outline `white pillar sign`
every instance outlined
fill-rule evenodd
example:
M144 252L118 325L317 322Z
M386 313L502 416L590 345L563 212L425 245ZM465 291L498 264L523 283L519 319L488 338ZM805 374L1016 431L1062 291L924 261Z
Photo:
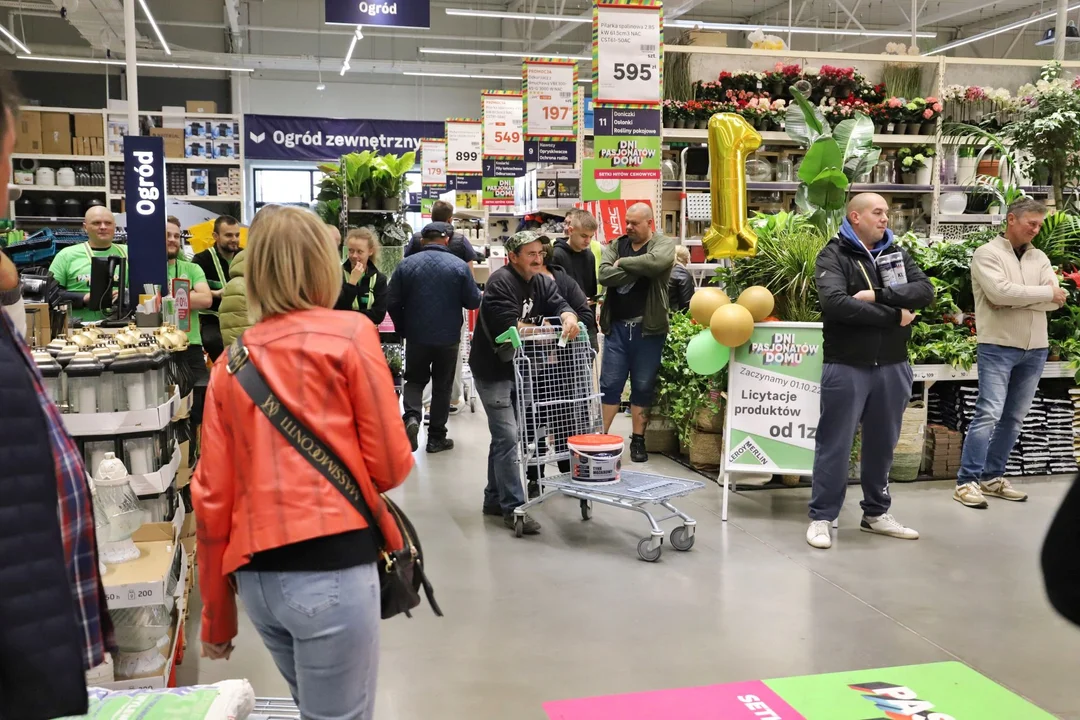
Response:
M597 3L595 8L594 25L595 38L594 47L594 102L600 104L658 105L661 101L662 9L656 5L616 5Z
M523 102L521 93L490 92L482 94L483 140L483 158L524 158Z
M481 174L483 169L481 153L482 145L482 139L481 122L474 120L446 120L446 174Z
M446 181L446 142L442 139L421 139L421 179L422 185L444 185Z
M576 65L568 63L526 60L524 64L526 96L525 134L527 138L541 137L546 138L576 138L574 103L576 92Z

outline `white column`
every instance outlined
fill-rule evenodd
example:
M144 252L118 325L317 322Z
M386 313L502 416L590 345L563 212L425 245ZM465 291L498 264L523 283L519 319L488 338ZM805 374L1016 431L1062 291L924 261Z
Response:
M912 47L917 46L917 26L918 4L918 0L911 0L910 20L911 26L911 31L910 46Z
M128 111L129 135L134 136L139 135L139 106L137 80L138 80L136 61L136 47L137 33L135 19L135 6L136 0L124 0L125 51Z
M1059 61L1064 60L1065 54L1065 47L1067 28L1067 20L1068 0L1058 0L1057 5L1057 14L1055 20L1055 31L1054 60Z

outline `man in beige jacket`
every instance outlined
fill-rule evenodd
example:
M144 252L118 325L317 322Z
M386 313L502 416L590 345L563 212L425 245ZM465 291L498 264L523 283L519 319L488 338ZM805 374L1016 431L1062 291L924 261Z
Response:
M1047 312L1059 309L1066 301L1066 292L1061 287L1047 256L1030 244L1040 231L1047 211L1044 205L1025 197L1009 206L1004 233L976 250L970 263L976 310L979 394L974 417L966 436L954 499L967 507L987 508L986 495L1012 501L1025 501L1028 495L1014 488L1004 477L1006 462L1018 438L1042 374L1048 351Z

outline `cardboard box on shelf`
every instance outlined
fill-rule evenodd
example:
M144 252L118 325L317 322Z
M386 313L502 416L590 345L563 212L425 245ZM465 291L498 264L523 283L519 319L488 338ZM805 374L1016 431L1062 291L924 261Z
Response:
M186 138L184 146L185 153L185 157L190 158L213 158L213 153L212 140L190 138Z
M74 135L82 137L104 137L104 129L103 118L101 114L93 113L74 113Z
M178 128L182 129L184 127L186 110L185 106L162 106L162 122L161 124L163 128Z
M230 194L230 180L226 177L217 177L215 179L216 195L221 196Z
M107 413L66 413L61 416L67 431L73 436L93 436L100 435L149 432L163 429L170 423L174 408L179 399L175 391L168 401L160 406L144 410Z
M69 154L72 140L72 131L71 127L72 117L70 113L56 112L42 112L41 117L42 139L42 152L46 154Z
M97 156L103 156L105 153L105 140L101 137L94 137L90 139L91 141L91 154Z
M241 169L238 167L231 167L228 171L228 177L232 180L240 181L241 177Z
M122 655L114 671L116 679L112 682L98 685L109 690L153 690L167 687L172 676L173 670L182 649L180 645L184 634L180 624L187 611L186 595L178 599L172 626L168 633L169 643L159 651L165 659L164 665L154 672L123 677L129 667Z
M176 597L182 596L187 569L187 557L180 544L180 533L185 520L184 506L181 502L172 522L143 524L131 537L141 554L137 559L116 565L106 565L106 573L102 577L108 608L113 610L125 608L164 604L168 593L170 576L176 575L181 580L171 592Z
M189 196L205 196L209 195L209 172L207 169L195 168L188 168L187 173L188 183L187 187Z
M192 470L189 463L190 441L185 441L179 444L179 463L176 474L175 486L178 491L190 484Z
M150 132L153 137L163 137L165 158L185 158L185 128L180 128L152 128Z
M206 113L213 114L217 113L217 109L216 102L212 101L186 101L186 112L191 113Z
M22 111L19 116L17 137L14 152L19 153L42 153L42 113L38 111Z
M140 496L155 495L166 491L173 483L174 478L176 477L181 460L181 455L178 446L174 444L170 461L156 472L140 475L129 475L129 481L136 494Z
M214 121L209 123L213 139L233 139L239 137L239 123L234 121L224 120Z
M190 120L185 123L184 132L185 130L185 138L192 140L208 140L212 139L212 134L209 123L202 120Z

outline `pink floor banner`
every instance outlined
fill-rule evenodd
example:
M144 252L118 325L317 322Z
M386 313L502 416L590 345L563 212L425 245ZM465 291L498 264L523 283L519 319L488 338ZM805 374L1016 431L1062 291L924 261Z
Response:
M761 681L739 683L552 702L543 706L551 720L659 720L663 718L676 718L683 720L802 720L800 715Z

